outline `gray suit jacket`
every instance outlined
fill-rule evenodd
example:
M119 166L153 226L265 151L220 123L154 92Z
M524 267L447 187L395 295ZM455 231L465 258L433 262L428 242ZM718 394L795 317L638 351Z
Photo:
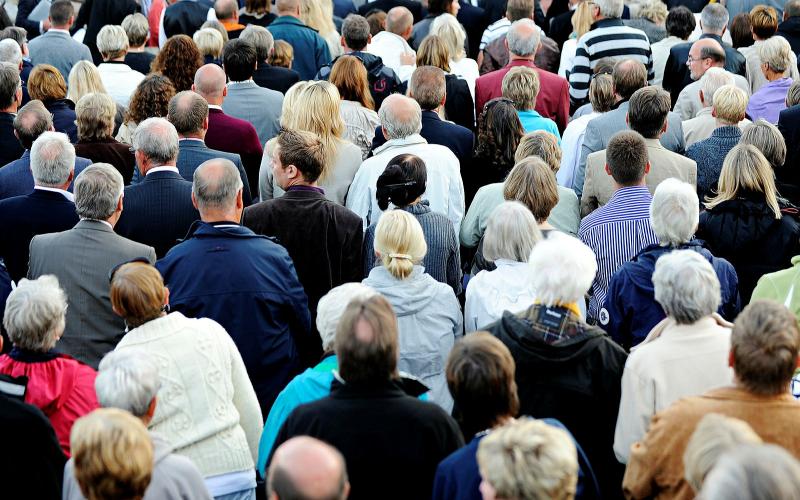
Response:
M248 182L248 179L239 155L234 153L223 152L209 148L205 145L204 141L195 139L179 139L179 152L176 165L182 177L192 183L194 171L204 162L209 159L222 158L227 159L233 162L240 174L243 184L243 201L246 207L252 203L252 198ZM135 174L134 176L134 183L138 181Z
M250 122L256 130L262 146L270 139L277 135L280 129L279 119L281 114L283 99L283 94L277 91L258 86L254 81L232 82L227 85L227 95L221 107L225 113L231 116Z
M581 197L585 179L586 159L589 154L606 149L609 140L617 132L630 129L625 121L629 105L627 101L622 103L615 109L593 119L587 124L579 162L574 173L573 188L578 196ZM680 116L671 111L668 116L668 125L666 133L661 136L660 143L669 150L681 154L685 151L685 146Z
M69 305L66 316L66 330L57 345L58 350L88 364L96 369L103 356L114 348L125 333L125 322L113 313L110 300L109 273L115 266L138 257L145 257L153 264L156 258L154 249L119 236L103 222L83 219L72 229L62 232L35 236L31 242L28 277L33 279L46 274L55 275L66 294Z
M85 45L72 39L68 34L51 30L29 41L29 49L31 61L33 65L48 64L57 68L67 82L69 73L75 63L81 60L92 61L90 49Z

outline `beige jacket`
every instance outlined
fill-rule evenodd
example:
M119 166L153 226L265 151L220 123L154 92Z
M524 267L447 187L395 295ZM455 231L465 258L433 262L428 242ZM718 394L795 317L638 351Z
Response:
M712 115L712 107L705 107L700 110L696 117L682 122L682 126L683 130L686 148L698 141L709 138L714 130L718 127L716 120ZM753 122L746 118L738 123L738 126L742 131Z

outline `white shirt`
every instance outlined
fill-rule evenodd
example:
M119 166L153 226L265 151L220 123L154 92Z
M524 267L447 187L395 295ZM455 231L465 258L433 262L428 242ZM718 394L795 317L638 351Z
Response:
M395 71L399 79L404 82L408 81L416 67L416 64L408 65L402 65L400 58L401 54L416 54L404 38L388 31L383 31L372 37L372 41L364 51L380 57L385 65Z
M451 74L456 75L467 82L471 95L474 102L475 96L475 83L479 76L479 69L476 61L465 57L458 61L449 60L449 64Z
M500 319L504 311L515 313L523 311L533 303L536 297L534 288L530 285L530 269L528 264L499 258L495 263L498 268L492 271L482 270L469 281L466 291L466 298L464 310L464 324L466 333L474 332Z
M511 25L511 21L507 17L503 16L485 29L480 40L479 49L482 50L490 43L501 36L506 35Z
M564 42L561 53L559 66L558 75L564 78L568 78L567 71L571 71L573 66L573 60L576 53L577 45L577 39L571 38Z
M105 220L94 219L84 218L79 219L82 220L86 220L103 223L104 224L110 228L113 232L113 227L109 222Z
M68 200L74 202L74 197L73 193L57 188L41 186L35 185L33 190L39 190L53 192L58 193L65 197Z
M146 172L145 176L149 175L152 173L165 171L177 173L179 174L179 170L174 166L162 165L164 166L160 166L154 167L150 169Z
M557 183L562 186L569 188L573 188L573 179L576 168L580 159L581 150L586 128L589 121L603 113L592 112L574 119L568 123L561 140L562 156L561 165L559 170L556 174Z
M116 103L128 108L131 97L140 82L144 79L144 75L139 72L132 69L126 64L119 62L111 63L107 62L99 65L97 69L102 82L108 93Z

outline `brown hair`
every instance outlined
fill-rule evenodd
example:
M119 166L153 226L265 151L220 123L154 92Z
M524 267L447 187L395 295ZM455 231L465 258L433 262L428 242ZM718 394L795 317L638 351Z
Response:
M275 40L272 53L270 54L268 62L270 65L287 68L291 68L294 57L294 51L292 46L287 42L283 40Z
M640 133L643 137L652 139L657 138L663 128L670 110L671 106L670 94L659 87L655 86L648 86L638 90L631 96L628 114L628 120L631 129Z
M520 141L515 153L514 162L518 163L526 158L533 156L537 156L548 164L553 173L557 173L560 167L562 156L562 151L558 142L558 138L551 133L541 130L525 134Z
M130 121L138 124L142 121L148 118L159 117L167 117L169 102L176 93L175 88L169 78L160 74L149 74L141 81L133 92L128 110L126 114L125 121Z
M634 92L648 85L647 75L647 71L644 65L640 61L629 59L625 59L617 62L614 66L612 75L614 83L614 92L624 99L628 99L632 96Z
M124 319L129 326L135 328L162 315L166 294L163 280L158 270L153 266L140 262L134 262L123 265L115 271L111 280L110 295L111 302L115 312Z
M332 84L336 86L343 100L359 102L364 107L373 110L375 109L375 104L370 92L367 71L364 65L357 57L349 55L343 55L338 58L332 67L329 80Z
M450 56L447 46L439 36L434 35L430 35L424 38L417 52L417 66L432 66L437 67L448 73L450 72L449 62Z
M382 295L376 295L369 298L352 300L343 313L339 322L335 338L335 351L338 358L340 376L348 383L373 383L398 378L397 366L399 353L397 320L391 305Z
M504 184L503 189L504 199L510 201L519 201L529 209L538 223L542 223L547 220L553 208L557 205L559 198L555 176L549 166L539 157L533 156L522 160L514 166Z
M43 101L47 101L66 98L67 92L66 82L61 74L53 65L39 64L34 67L29 76L27 84L28 91L31 98Z
M777 11L772 7L761 4L758 4L750 11L749 16L752 31L759 39L767 39L774 35L777 31L779 21Z
M631 186L641 181L645 174L645 170L649 160L647 147L643 137L637 132L629 130L616 133L609 141L606 151L606 161L614 181L621 186Z
M323 172L326 160L323 146L317 135L310 132L298 130L284 130L277 137L278 154L280 161L284 168L293 165L299 170L307 182L315 182Z
M151 65L151 72L160 73L170 79L177 91L190 90L197 70L203 65L203 58L197 46L191 38L185 35L176 35L169 38L154 60Z
M539 93L540 87L539 79L537 74L533 69L525 67L514 67L504 77L501 84L502 96L511 99L514 103L516 109L521 111L534 110L536 103L536 99Z

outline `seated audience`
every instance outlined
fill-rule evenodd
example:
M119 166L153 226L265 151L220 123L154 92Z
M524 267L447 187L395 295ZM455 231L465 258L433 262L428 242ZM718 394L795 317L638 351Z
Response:
M745 117L745 111L749 97L746 92L734 85L733 75L720 68L712 67L707 70L700 81L699 99L703 107L695 117L682 122L683 130L687 148L687 155L689 155L690 146L695 143L710 138L717 128L735 126L742 129L752 122ZM727 100L714 108L714 96L721 87L730 87L738 89L741 93L726 92ZM731 142L732 137L722 137L718 134L715 144L724 138L723 142ZM719 123L721 112L726 119ZM698 170L699 177L703 170L701 166ZM719 132L725 132L736 133L727 129ZM691 157L697 162L699 158ZM743 99L738 98L741 94ZM735 100L730 99L737 96Z
M794 498L800 488L800 461L783 447L775 444L763 444L759 445L744 445L722 456L715 467L710 471L700 492L701 498Z
M374 139L378 138L380 120L375 110L375 104L370 92L367 71L363 64L354 56L345 55L338 58L331 69L329 80L338 90L341 98L340 109L340 114L345 126L343 138L351 142L360 148L362 153L362 159L366 159L369 155ZM383 137L381 132L379 137Z
M560 139L558 128L553 120L543 117L534 110L537 96L539 92L539 82L537 74L534 70L524 67L511 69L503 79L502 86L503 97L511 100L515 107L525 133L541 130L551 133Z
M121 24L128 38L128 50L125 56L124 61L131 69L145 75L149 73L152 62L156 58L154 53L144 50L150 36L150 32L148 22L146 17L138 12L125 17Z
M88 46L72 38L70 32L75 21L75 10L71 1L63 0L58 0L50 3L49 16L41 22L46 22L50 25L50 29L43 31L41 35L35 37L31 36L29 46L31 63L36 66L45 64L55 66L64 79L67 79L71 69L79 60L92 61L92 55Z
M778 27L778 14L774 8L763 4L759 4L752 8L749 14L749 18L751 25L751 35L754 40L752 45L740 48L739 51L745 56L747 64L747 77L751 92L755 93L764 85L768 83L765 75L761 70L762 61L760 51L762 45L776 34ZM798 72L796 57L790 61L789 77L796 81L800 76Z
M269 30L265 27L256 23L250 23L238 38L252 44L256 50L258 62L252 78L257 85L285 94L292 85L300 80L299 74L295 71L278 66L272 66L268 61L274 49L275 42Z
M474 100L471 94L467 82L450 73L450 56L448 47L438 35L429 35L423 41L416 53L416 67L431 66L441 69L445 74L446 96L444 111L444 118L471 130L475 128Z
M114 119L117 107L109 94L99 93L91 93L83 96L75 106L78 141L75 145L75 151L77 155L87 158L94 163L108 163L118 170L123 177L124 185L130 184L136 164L134 155L131 151L129 146L118 141L113 137Z
M350 489L344 456L333 447L320 440L306 436L298 436L288 440L277 449L267 477L267 493L270 499L315 498L346 499L349 495Z
M193 34L192 38L203 58L203 64L216 64L221 66L222 62L221 57L225 41L218 30L209 27L200 29Z
M91 61L78 61L69 73L67 99L77 104L78 101L84 96L91 93L97 93L108 94L96 66ZM113 135L116 136L119 131L120 126L123 124L125 115L127 111L127 107L115 102L114 128Z
M278 16L268 27L275 40L285 41L294 50L293 67L299 74L302 80L312 80L320 69L331 61L331 55L327 43L318 32L301 21L302 6L300 0L278 0L275 5L275 12Z
M778 121L780 111L786 108L785 100L789 89L793 81L789 74L793 61L796 65L796 56L792 51L790 45L783 37L775 36L763 42L759 48L759 54L761 61L760 69L767 82L752 95L747 106L747 114L752 121L762 118L775 125Z
M148 74L139 84L131 96L130 105L125 116L124 121L115 137L120 142L131 145L133 133L138 124L148 118L166 117L168 112L168 104L177 91L169 78L160 74Z
M106 25L99 32L97 36L97 46L102 56L104 62L97 67L105 87L116 102L123 106L128 106L132 94L145 75L133 69L124 62L129 46L127 34L121 26L113 25Z
M159 73L168 78L172 83L176 92L191 90L196 73L204 63L202 55L197 46L190 37L184 34L180 34L169 38L161 48L151 66L151 73ZM182 1L178 3L188 3Z
M75 103L66 98L67 92L65 80L56 68L45 64L35 66L31 73L27 85L31 99L40 100L51 114L55 131L65 133L73 143L78 142L77 133L75 107Z

